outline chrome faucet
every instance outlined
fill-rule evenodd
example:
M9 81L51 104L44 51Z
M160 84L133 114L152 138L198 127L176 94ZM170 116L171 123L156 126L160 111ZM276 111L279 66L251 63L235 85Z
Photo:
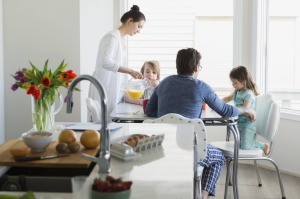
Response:
M107 96L106 92L100 82L92 76L88 75L81 75L74 79L69 88L68 91L66 99L67 101L67 113L72 113L73 102L72 99L73 95L73 91L75 87L79 82L83 80L87 80L91 82L96 88L99 93L101 101L100 100L101 109L101 113L98 115L101 115L101 120L102 118L100 133L101 137L100 142L100 150L99 157L97 158L83 153L80 155L84 158L97 163L99 166L99 173L108 173L111 171L110 164L110 141L109 136L107 108Z

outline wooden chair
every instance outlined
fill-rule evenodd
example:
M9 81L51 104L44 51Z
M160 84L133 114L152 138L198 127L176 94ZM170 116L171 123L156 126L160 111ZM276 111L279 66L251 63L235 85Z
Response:
M194 199L201 199L201 182L203 167L198 165L198 162L203 160L206 156L206 144L207 146L206 137L206 132L204 124L201 119L190 119L174 113L170 113L163 116L157 119L148 119L143 122L146 123L161 123L182 124L193 124L194 126L194 131L193 142L195 143L191 143L191 145L194 151L194 169L193 167L194 173ZM184 133L182 130L180 133Z
M286 199L279 169L274 160L271 159L270 156L274 147L274 142L276 137L279 124L280 120L280 108L278 104L274 101L273 97L269 94L265 94L256 97L256 124L257 136L262 138L270 144L270 153L265 156L263 154L263 149L256 148L249 150L245 150L239 149L239 160L254 160L254 162L258 179L258 186L261 187L262 185L257 163L258 160L264 160L269 162L273 164L277 172L280 187L282 196L282 199ZM230 164L233 160L234 150L234 143L231 141L226 141L222 142L215 142L209 143L223 151L225 156L227 160L227 169L225 189L225 194L224 198L227 198L228 189L228 185L230 185Z

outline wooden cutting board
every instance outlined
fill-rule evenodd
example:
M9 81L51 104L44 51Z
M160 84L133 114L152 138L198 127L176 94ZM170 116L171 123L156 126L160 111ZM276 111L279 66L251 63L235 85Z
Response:
M81 153L87 154L91 156L96 156L99 151L99 146L95 149L85 149L81 144L81 150L77 153L70 153L70 156L63 157L59 158L32 161L24 162L16 162L11 154L10 155L9 149L17 147L26 146L23 140L7 140L4 144L0 145L0 166L26 167L30 167L51 168L87 168L91 165L91 161L81 158ZM57 155L55 148L58 142L53 140L48 146L44 152L31 152L28 156L40 156Z

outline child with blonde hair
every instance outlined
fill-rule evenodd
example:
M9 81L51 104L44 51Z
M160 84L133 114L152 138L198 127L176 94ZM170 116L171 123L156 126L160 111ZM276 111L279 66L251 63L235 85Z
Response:
M141 74L142 72L143 79L147 79L149 82L149 87L145 89L144 94L142 98L136 100L131 98L127 92L125 92L125 102L130 103L141 105L143 105L143 102L144 98L150 98L154 90L157 86L159 84L160 76L160 66L159 62L154 60L145 61L141 69Z
M245 66L239 66L232 69L229 75L232 85L235 89L233 93L228 96L223 98L223 101L227 103L233 100L236 107L248 109L255 111L255 96L259 95L255 82L253 81L252 76ZM251 120L245 115L240 115L237 120L237 124L240 135L240 149L251 149L255 147L263 150L265 154L269 154L270 147L268 143L263 143L256 140L256 122Z

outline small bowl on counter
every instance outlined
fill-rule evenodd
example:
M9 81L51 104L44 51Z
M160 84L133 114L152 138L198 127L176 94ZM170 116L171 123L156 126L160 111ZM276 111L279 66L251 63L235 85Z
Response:
M22 134L22 138L25 144L30 148L32 152L43 152L52 141L53 139L53 133L47 132L26 132Z
M128 199L130 198L131 190L132 189L128 189L128 190L117 192L104 192L94 191L94 189L91 193L91 199Z
M111 176L106 176L106 178L104 179L98 178L94 179L94 181L91 188L92 188L91 193L91 199L128 199L130 198L132 181L123 181L121 177L119 178L115 178Z

